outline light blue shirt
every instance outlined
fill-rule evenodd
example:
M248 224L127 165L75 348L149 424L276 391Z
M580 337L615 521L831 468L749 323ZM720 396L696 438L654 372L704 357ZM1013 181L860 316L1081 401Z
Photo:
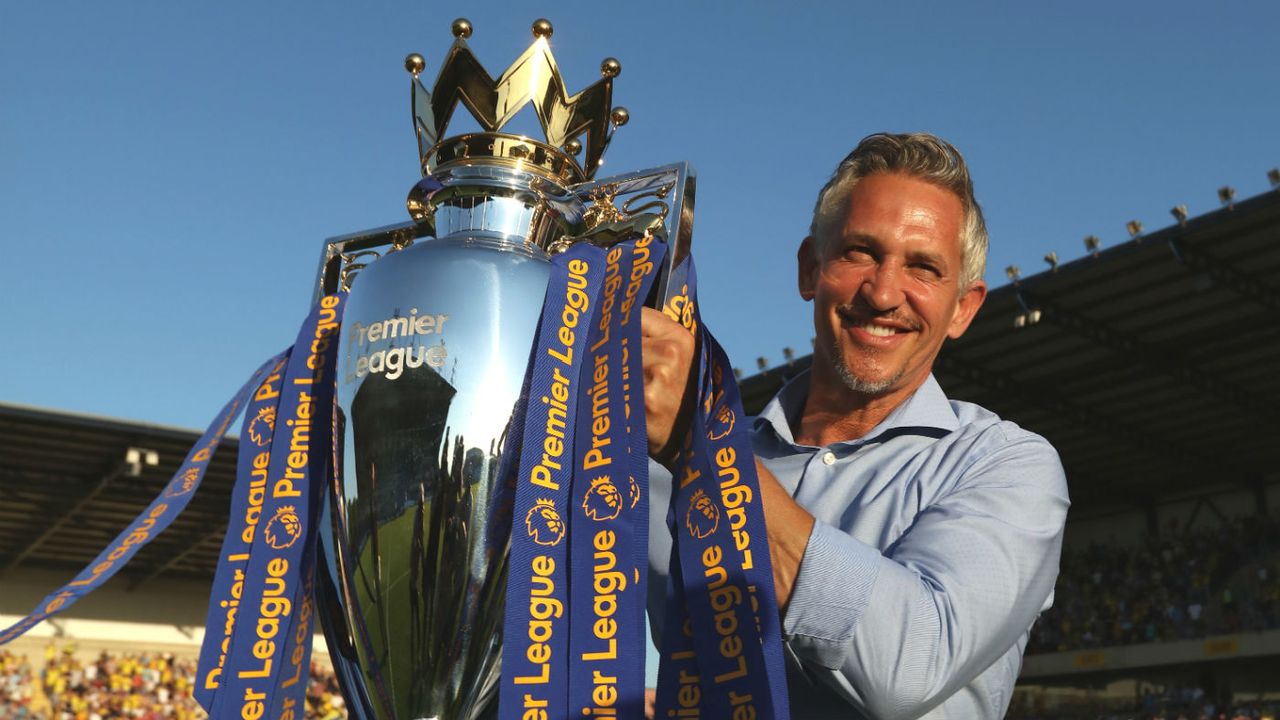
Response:
M803 410L810 382L807 373L790 382L756 418L752 433L757 455L788 492L816 518L782 624L789 656L788 679L793 719L840 718L1001 718L1008 706L1032 623L1052 603L1068 500L1066 478L1056 451L1044 439L973 404L948 400L933 377L864 437L823 447L796 445L790 428ZM662 518L670 496L670 474L651 463L650 608L659 639L671 537Z

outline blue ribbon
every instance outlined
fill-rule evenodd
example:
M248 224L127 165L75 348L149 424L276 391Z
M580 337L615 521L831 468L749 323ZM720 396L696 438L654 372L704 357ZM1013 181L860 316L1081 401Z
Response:
M260 514L243 574L242 589L221 677L207 709L212 717L302 717L309 667L310 644L313 631L314 546L320 496L333 460L333 401L338 338L345 293L323 297L302 326L279 387L279 400ZM201 667L200 676L207 676L211 670Z
M529 371L529 393L520 435L522 445L515 486L504 625L504 640L499 717L564 717L570 667L568 652L569 552L568 527L574 455L572 432L582 391L579 378L605 264L603 250L582 242L554 259L536 337L534 358Z
M268 467L284 369L291 351L286 351L254 391L247 405L241 427L237 465L237 479L232 491L229 522L217 563L205 625L206 630L197 665L201 670L193 692L195 698L203 707L210 707L222 673L243 590L244 571L261 516L261 509L267 490Z
M282 355L278 355L265 362L235 394L214 418L159 496L84 569L69 583L44 598L31 613L0 633L0 645L6 644L47 618L61 612L114 576L144 546L165 530L185 509L201 483L211 458L250 391L258 385L265 374L278 363Z
M651 291L668 248L665 243L655 243L646 238L641 238L631 245L632 269L621 304L622 390L630 465L631 482L639 499L634 508L634 560L638 573L635 590L640 601L634 611L636 627L641 629L641 647L645 643L646 607L649 567L648 555L649 525L648 439L644 395L640 310Z
M673 534L672 580L669 585L657 703L658 717L763 718L788 719L789 714L780 628L759 487L739 392L725 353L701 323L696 301L695 272L690 257L685 291L670 301L664 311L696 335L698 342L695 420L674 470L672 500L666 520Z
M591 326L580 381L586 396L577 417L571 529L571 613L569 658L575 669L569 676L568 713L592 717L641 717L644 706L644 579L640 569L648 564L637 551L646 546L647 504L640 503L647 495L647 447L642 412L637 414L632 428L627 404L631 378L640 376L629 361L638 360L640 343L639 302L647 295L655 273L648 238L613 246L605 258L605 277L598 302L597 321ZM632 452L638 440L645 441L639 453ZM659 256L665 246L657 245Z

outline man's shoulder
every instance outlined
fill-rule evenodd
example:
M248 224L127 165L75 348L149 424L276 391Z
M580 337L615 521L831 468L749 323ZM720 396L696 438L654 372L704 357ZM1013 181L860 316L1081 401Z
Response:
M1052 450L1051 444L1042 436L1009 420L1004 419L994 412L974 403L949 398L948 401L957 419L959 426L955 432L966 435L981 435L990 436L992 440L1014 443L1027 442L1042 444Z
M1038 478L1065 491L1066 483L1064 470L1058 452L1046 438L977 404L956 400L949 400L960 426L947 438L952 443L960 446L966 455L967 475L979 475L998 467L1000 476Z

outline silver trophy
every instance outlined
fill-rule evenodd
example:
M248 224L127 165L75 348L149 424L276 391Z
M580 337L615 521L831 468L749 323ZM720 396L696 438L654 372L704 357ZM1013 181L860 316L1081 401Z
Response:
M416 53L405 60L412 79L414 117L424 178L410 193L407 206L413 221L328 240L321 261L317 292L350 291L341 337L335 430L335 478L324 512L331 531L322 538L317 605L352 718L456 720L480 717L494 704L499 677L512 495L499 473L549 275L549 258L577 241L610 244L642 232L659 236L671 246L651 304L676 312L687 289L673 268L689 253L695 178L685 163L599 180L591 179L614 130L629 119L626 109L611 106L612 84L621 67L612 57L602 62L600 81L569 97L548 45L553 26L544 19L533 23L534 43L496 81L483 69L466 44L472 25L461 18L453 23L454 42L431 91L418 79L425 62ZM501 131L517 112L531 103L545 136L540 140ZM449 118L460 102L474 115L483 132L444 137Z

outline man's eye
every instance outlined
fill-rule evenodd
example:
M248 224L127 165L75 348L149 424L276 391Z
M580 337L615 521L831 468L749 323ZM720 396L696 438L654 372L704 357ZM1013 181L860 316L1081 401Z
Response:
M915 270L921 274L933 277L941 277L941 271L935 266L928 263L917 263L910 266Z

